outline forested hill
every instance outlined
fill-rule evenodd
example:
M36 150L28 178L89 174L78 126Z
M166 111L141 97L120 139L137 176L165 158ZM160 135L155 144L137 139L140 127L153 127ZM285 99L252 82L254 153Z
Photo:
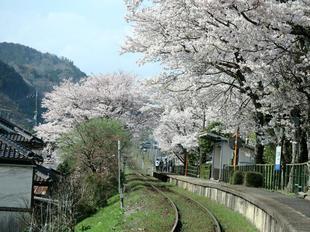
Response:
M69 60L65 58L60 58L55 55L47 53L42 53L32 48L23 45L3 42L4 43L0 43L0 115L8 119L24 125L30 128L34 125L35 99L35 92L38 90L39 121L42 110L40 107L42 98L45 92L47 92L51 90L53 86L58 85L63 79L70 79L77 81L86 75Z
M16 72L13 68L1 61L0 62L0 108L1 116L8 118L14 118L14 120L19 122L24 125L31 124L31 116L34 110L34 97L35 89L24 81L23 77Z
M87 75L73 64L73 62L65 58L60 58L54 55L47 53L42 53L32 48L23 45L3 42L4 43L0 43L0 60L1 60L14 68L24 79L27 82L31 85L36 88L41 92L45 92L50 90L54 85L59 83L61 80L70 78L76 81Z

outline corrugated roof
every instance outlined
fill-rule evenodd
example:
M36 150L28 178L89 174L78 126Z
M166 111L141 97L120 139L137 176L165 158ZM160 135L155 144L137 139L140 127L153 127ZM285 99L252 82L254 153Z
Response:
M224 137L214 133L207 132L203 132L201 133L197 136L202 137L206 137L214 141L228 141L228 138Z
M204 132L197 135L200 137L205 137L213 141L214 142L219 142L224 141L229 143L229 138L228 138L215 134L216 133ZM253 150L254 150L254 147L250 145L245 143L244 140L241 139L240 142L240 147L247 148Z
M37 195L46 195L48 190L48 186L34 186L34 187L33 191L34 189L34 194Z
M11 140L5 136L0 134L0 162L4 162L9 163L14 162L12 163L21 162L25 162L29 163L42 162L43 160L42 156L40 156L36 154L30 150Z

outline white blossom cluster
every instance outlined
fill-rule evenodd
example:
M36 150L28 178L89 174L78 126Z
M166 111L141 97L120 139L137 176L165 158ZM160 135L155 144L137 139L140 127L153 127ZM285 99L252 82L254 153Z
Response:
M304 0L163 0L135 1L125 0L128 9L126 18L133 28L133 32L127 39L123 47L124 52L142 53L143 57L139 62L160 62L165 69L160 82L167 89L181 89L189 91L195 97L180 94L184 99L184 108L180 111L177 97L168 98L172 106L164 103L164 112L161 118L161 123L156 130L155 134L165 148L180 143L188 148L197 142L193 139L203 124L197 122L196 111L211 107L209 119L217 115L216 120L223 121L230 127L235 124L245 124L244 128L255 130L258 145L268 138L267 132L268 128L285 127L288 138L292 127L299 127L307 133L308 147L310 152L310 11L310 0ZM296 109L300 124L292 123ZM215 101L207 96L214 95L219 91L221 92ZM195 104L195 99L199 99L203 104ZM180 125L174 125L177 119Z
M119 119L135 134L153 120L146 120L146 118L151 119L152 111L155 107L150 107L151 103L148 96L140 83L138 83L135 77L124 73L118 73L116 74L93 76L86 78L77 83L69 81L65 81L58 86L51 92L46 95L43 101L43 105L47 110L43 115L45 123L35 128L39 136L43 137L47 141L54 142L64 133L68 131L80 123L92 118L101 117Z

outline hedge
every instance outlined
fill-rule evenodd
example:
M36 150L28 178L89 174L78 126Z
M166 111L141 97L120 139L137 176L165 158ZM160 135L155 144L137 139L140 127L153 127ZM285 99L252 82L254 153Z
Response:
M262 187L263 185L263 175L261 173L257 172L246 172L245 175L245 185L249 187Z
M231 178L230 183L236 185L242 185L244 181L244 173L241 171L234 171L234 172Z

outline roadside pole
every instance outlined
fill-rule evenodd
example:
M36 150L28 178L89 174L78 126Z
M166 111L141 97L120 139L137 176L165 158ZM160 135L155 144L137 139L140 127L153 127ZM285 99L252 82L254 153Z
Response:
M121 147L120 140L118 140L118 186L120 198L120 206L122 210L124 206L123 192L122 190L121 175Z
M239 132L240 134L239 130L239 126L238 126L235 136L234 151L233 163L234 171L236 170L236 167L238 163L238 151L239 147L238 146Z

